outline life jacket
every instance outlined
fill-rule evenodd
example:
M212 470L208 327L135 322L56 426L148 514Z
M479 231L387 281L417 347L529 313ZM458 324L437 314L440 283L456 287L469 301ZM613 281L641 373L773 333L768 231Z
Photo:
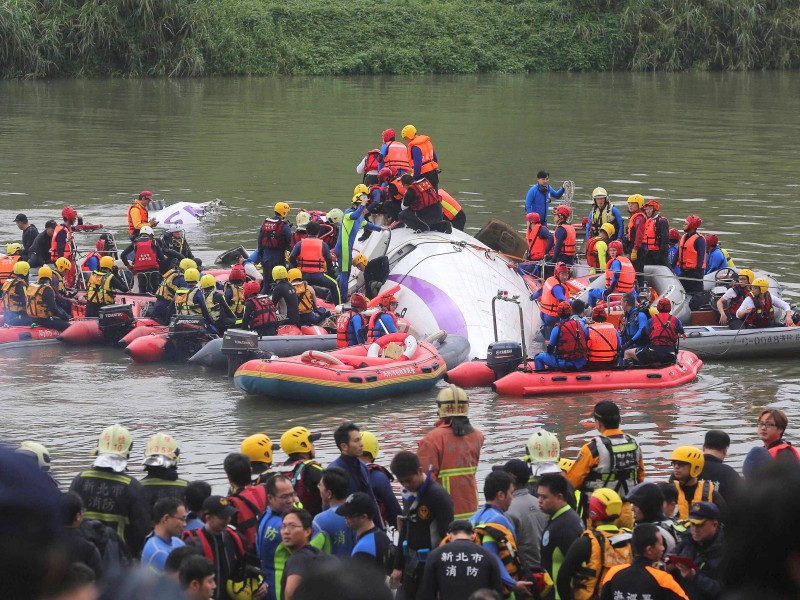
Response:
M598 236L603 224L610 223L616 228L616 224L613 212L613 207L607 199L604 207L599 210L595 203L593 206L590 218L590 237L594 237ZM614 232L618 236L621 232Z
M193 288L181 288L177 289L174 296L175 312L179 315L193 315L202 316L203 312L199 305L194 302L195 294L200 290L194 286Z
M395 478L389 470L378 464L374 463L365 464L368 471L379 471L383 473L391 483ZM385 501L383 499L376 496L376 502L377 502L382 520L385 524L389 522L389 517L388 508Z
M247 300L252 302L253 310L253 315L248 326L253 330L261 328L266 326L278 324L277 313L277 309L269 296L265 295L257 295Z
M430 140L429 136L423 135L418 135L408 143L407 151L408 165L414 165L412 149L417 146L421 152L422 156L420 171L420 175L424 174L430 171L437 169L439 165L434 159L434 148Z
M768 290L755 298L748 292L753 301L755 309L748 314L744 322L746 326L758 328L768 327L772 325L774 320L774 310L771 295Z
M658 234L658 224L660 220L664 218L660 215L655 215L654 217L646 220L643 239L643 244L647 246L648 251L659 250L661 241Z
M353 310L349 310L343 313L336 319L337 341L337 347L342 348L350 346L347 334L350 326L350 322L354 314L356 314Z
M44 319L52 317L53 314L44 302L43 296L47 288L53 289L49 283L44 284L29 284L26 289L26 309L28 316L35 318Z
M321 225L321 231L319 237L322 241L328 245L331 250L335 247L338 237L339 231L339 227L331 223L325 223Z
M13 256L6 256L0 257L0 284L13 276L13 269L15 265L21 258L18 254Z
M677 346L678 334L674 315L667 313L658 313L652 317L652 328L649 336L651 345L667 347L673 349Z
M604 488L609 488L619 493L624 494L638 483L638 473L640 453L640 449L636 439L627 434L623 434L610 437L599 435L595 438L598 455L598 463L585 478L583 488L587 496L597 489Z
M115 294L111 287L111 282L114 274L110 271L94 270L90 276L87 283L87 302L102 305L106 305L113 304L115 300Z
M373 171L377 171L380 163L381 154L379 149L372 149L366 154L365 161L365 166L364 170L366 174Z
M164 300L168 302L172 302L175 296L177 289L177 287L174 282L176 278L180 276L181 272L176 269L169 269L164 275L162 281L156 291L156 297Z
M561 285L563 289L565 299L569 301L570 295L568 288L559 281L555 276L550 276L544 283L541 296L539 299L539 304L540 312L545 315L556 317L558 316L558 305L560 301L553 295L553 288L557 285Z
M27 288L30 284L24 279L12 276L3 283L2 288L2 299L5 310L14 313L26 313L26 296ZM18 292L19 284L22 284L22 289Z
M146 271L159 270L159 265L156 252L154 246L155 240L151 238L146 239L141 239L137 240L136 245L135 254L133 262L133 272L137 273Z
M397 201L402 201L405 194L406 190L405 186L401 183L401 177L397 177L389 183L388 194L391 199ZM395 192L392 192L392 188L394 188Z
M53 271L51 278L51 284L54 289L57 293L61 295L65 295L67 291L67 287L65 281L65 279L57 269Z
M608 363L616 361L619 349L618 344L618 336L616 328L613 324L606 322L596 322L588 325L589 332L588 349L587 357L589 363Z
M185 530L182 535L183 541L192 540L196 540L200 542L205 557L214 564L216 561L211 544L204 526L193 530ZM240 562L245 556L245 548L242 540L235 529L228 525L226 529L230 536L234 540L237 556L237 562Z
M400 171L406 172L410 171L410 166L408 158L408 152L406 146L401 142L395 140L387 143L386 150L386 154L384 160L384 167L391 169L393 175L398 175Z
M128 230L130 235L133 235L138 232L138 228L134 227L134 222L131 214L135 211L139 212L140 222L140 227L149 223L148 209L140 204L137 199L128 209Z
M216 288L210 288L210 291L206 292L205 290L202 291L205 304L210 317L214 323L218 323L222 315L222 309L220 301L218 299ZM224 302L224 297L221 301Z
M284 238L280 235L283 225L286 221L281 218L273 217L271 218L266 218L261 228L262 237L261 238L261 245L262 249L275 249L279 250L284 249Z
M570 224L562 223L555 228L563 228L566 233L566 235L561 247L559 256L562 255L572 257L576 256L576 232L574 227ZM555 249L555 244L550 252L553 253Z
M303 459L295 462L289 471L282 472L280 473L290 479L299 500L304 506L309 507L318 502L314 497L313 492L306 482L302 475L305 470L315 468L321 471L322 467L320 464L312 459Z
M560 323L560 333L556 349L556 353L560 359L573 361L586 359L587 355L587 343L581 323L576 319L571 318Z
M326 269L326 263L323 252L322 240L316 237L307 237L301 243L299 252L297 258L297 267L304 273L323 273Z
M796 460L800 461L800 452L789 443L784 441L782 443L767 449L773 459L777 458L778 453L789 447L794 454Z
M713 502L713 498L715 487L713 482L705 480L699 480L694 493L693 497L690 501L686 496L679 482L675 479L674 484L678 492L678 500L677 504L678 510L678 520L685 520L689 518L690 506L695 503L703 501L708 502Z
M291 240L291 248L293 249L295 245L304 239L308 238L308 234L305 227L299 227L292 233Z
M50 257L53 262L58 258L62 256L72 260L72 246L71 242L73 236L71 227L60 223L54 230L51 240L50 252L51 256ZM63 252L63 254L58 254L57 239L62 230L66 231L66 240Z
M598 235L597 237L593 237L588 240L586 246L586 255L587 265L595 269L600 268L599 255L597 249L597 243L602 240Z
M479 545L483 546L484 542L484 537L489 536L497 546L497 554L501 561L507 572L515 581L519 581L523 575L522 563L518 553L516 541L513 533L505 526L499 523L492 522L488 523L479 523L473 527L473 542Z
M628 244L632 249L635 242L637 228L642 226L646 220L646 214L642 211L637 211L636 213L632 214L627 223L627 236Z
M619 255L616 259L609 260L606 266L606 289L610 288L614 273L611 268L613 261L616 260L620 262L621 267L617 284L614 291L621 293L631 292L633 290L636 277L635 269L629 258Z
M80 267L82 271L92 271L86 264L93 258L97 258L99 266L99 260L103 257L100 253L95 251L91 251L93 252L88 253L81 263L81 267Z
M298 300L298 309L300 315L311 313L314 309L314 303L311 291L305 281L300 281L292 283L292 284L297 294Z
M678 266L683 270L704 269L706 265L706 255L704 252L700 258L695 247L695 240L701 236L695 232L690 234L684 233L679 243Z
M230 289L232 290L232 295L229 304L230 307L237 319L242 317L244 310L244 304L245 302L243 286L234 284L229 281L226 281L223 288L223 293Z
M383 315L390 315L396 328L398 327L398 322L396 313L385 310L380 310L371 315L368 325L367 338L367 343L371 343L375 341L375 339L382 337L386 332L381 328L375 329L379 318Z
M542 260L545 256L548 240L540 237L539 234L543 226L540 222L532 225L526 233L527 244L529 257L532 260Z
M447 192L441 189L438 192L443 211L444 216L448 221L452 221L458 213L462 211L462 206Z
M409 204L408 208L413 211L417 212L435 204L439 203L439 196L429 180L422 178L411 184L409 188L414 190L415 194L414 200Z
M727 312L731 315L735 316L736 313L746 297L748 296L748 291L746 286L742 286L738 284L734 284L733 288L736 294L736 297L730 301L728 305Z
M266 510L267 502L266 489L264 485L253 485L245 488L228 496L228 500L237 510L230 522L244 538L248 549L251 553L255 551L256 536L259 520Z
M633 559L631 544L632 535L630 531L610 525L601 525L595 529L587 530L580 534L589 538L591 545L591 552L589 560L584 562L572 578L573 596L575 600L591 600L599 597L599 589L607 570L612 566L630 564Z

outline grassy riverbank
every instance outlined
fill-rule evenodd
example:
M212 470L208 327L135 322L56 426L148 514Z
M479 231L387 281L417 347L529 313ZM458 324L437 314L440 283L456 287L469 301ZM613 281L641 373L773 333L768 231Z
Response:
M668 0L501 0L489 1L467 0L190 0L8 0L0 5L0 76L7 78L98 76L325 75L505 72L588 70L784 69L800 67L800 0Z

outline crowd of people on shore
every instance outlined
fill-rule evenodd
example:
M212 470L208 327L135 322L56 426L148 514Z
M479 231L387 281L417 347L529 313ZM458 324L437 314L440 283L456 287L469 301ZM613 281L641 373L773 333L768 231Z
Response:
M752 598L756 591L769 598L796 598L800 588L793 562L800 551L795 533L800 517L792 502L800 490L800 453L782 437L789 423L781 409L765 408L758 414L757 431L762 444L750 450L744 463L744 479L725 462L731 438L722 430L709 430L701 445L670 448L672 473L668 481L649 478L638 440L622 430L620 408L612 401L601 401L591 409L596 435L582 446L575 461L562 457L558 437L540 427L531 432L518 456L494 467L482 481L483 502L479 501L477 472L485 436L469 422L469 396L452 384L442 389L437 398L439 422L412 449L399 450L384 467L375 460L381 457L379 439L347 421L332 433L340 456L326 467L315 460L315 444L323 434L298 426L285 431L275 445L265 432L249 436L221 462L230 485L227 495L214 495L208 482L180 478L180 445L169 433L154 433L145 444L143 479L132 476L132 434L119 423L101 432L91 466L74 477L68 491L61 492L48 474L52 457L40 442L26 441L16 450L0 447L0 587L4 598L65 600L148 598L202 600L392 598L428 600L457 600L510 597L564 600L636 598L700 600ZM287 455L279 465L273 459L278 447Z

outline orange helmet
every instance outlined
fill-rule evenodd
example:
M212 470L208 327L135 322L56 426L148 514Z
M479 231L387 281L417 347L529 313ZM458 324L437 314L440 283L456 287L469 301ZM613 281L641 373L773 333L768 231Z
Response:
M565 205L560 205L562 206L557 207L555 211L555 214L564 218L567 219L571 216L571 211L569 207Z
M565 301L560 301L557 308L559 318L568 318L572 316L572 307L569 302Z
M367 302L365 296L360 293L354 293L350 298L350 303L352 308L360 310L366 310L367 306Z
M385 294L380 297L379 304L381 306L388 309L392 303L396 303L398 302L395 296L391 294Z

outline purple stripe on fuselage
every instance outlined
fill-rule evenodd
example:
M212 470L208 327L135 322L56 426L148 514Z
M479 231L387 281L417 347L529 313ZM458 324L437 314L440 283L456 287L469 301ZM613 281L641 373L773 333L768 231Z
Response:
M436 320L439 327L451 335L468 336L467 325L460 308L447 293L425 280L409 275L390 275L389 279L401 284L405 288L417 295L427 306Z

